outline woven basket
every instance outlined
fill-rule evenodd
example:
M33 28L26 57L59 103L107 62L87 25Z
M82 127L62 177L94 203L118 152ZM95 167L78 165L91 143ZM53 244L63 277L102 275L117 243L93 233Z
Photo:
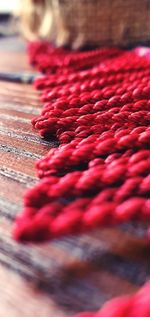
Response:
M49 5L52 15L53 21L51 29L52 32L49 32L48 37L52 39L58 46L64 45L68 45L74 48L77 48L85 46L92 46L111 45L126 46L147 43L150 39L150 0L46 0L45 2ZM35 5L41 4L43 0L34 1ZM33 15L34 23L36 18Z

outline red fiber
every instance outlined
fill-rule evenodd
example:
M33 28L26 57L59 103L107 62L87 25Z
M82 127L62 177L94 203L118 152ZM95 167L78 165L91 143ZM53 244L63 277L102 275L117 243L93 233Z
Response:
M36 164L38 177L42 180L26 193L23 213L16 221L14 233L15 238L24 241L40 241L71 233L78 233L97 227L112 225L132 220L141 221L146 221L150 219L150 112L150 59L137 55L137 51L123 51L113 48L106 48L83 52L72 52L62 49L56 49L48 44L39 42L29 45L29 52L30 62L45 73L33 83L37 89L41 90L41 99L44 105L40 115L32 120L32 124L39 132L42 137L53 138L59 140L59 147L51 149L47 155Z
M23 212L16 220L14 231L14 238L21 241L42 241L67 234L83 232L97 227L110 226L129 221L150 221L150 97L150 59L145 56L138 55L139 50L123 51L117 49L107 48L84 52L72 52L62 49L55 49L47 43L36 43L29 46L29 53L30 61L39 70L43 72L42 76L35 81L34 86L41 91L41 100L44 104L41 114L32 120L33 127L37 129L42 137L57 139L59 147L50 149L49 153L36 164L38 177L42 179L25 194ZM78 314L78 317L150 317L150 284L146 284L137 294L112 300L105 304L99 312ZM150 230L147 235L150 240Z

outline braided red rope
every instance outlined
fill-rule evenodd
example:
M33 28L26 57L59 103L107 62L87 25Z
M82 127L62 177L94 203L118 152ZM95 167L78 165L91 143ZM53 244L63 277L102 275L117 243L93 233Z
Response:
M57 148L51 149L47 155L37 163L37 171L41 181L25 194L25 207L22 215L17 218L14 233L15 238L24 241L41 241L71 233L77 233L97 227L112 225L132 220L145 221L150 221L150 124L150 59L142 55L140 50L126 52L115 49L100 49L95 51L76 53L61 49L55 49L46 43L34 43L29 48L30 62L45 74L36 80L34 84L36 88L42 91L41 96L44 107L40 115L32 120L33 126L39 130L41 136L56 138L60 144ZM110 301L97 313L87 313L79 314L78 317L150 317L150 284L146 284L136 295L124 297ZM149 55L149 50L145 54Z
M91 228L115 224L126 221L133 220L145 221L150 219L150 202L149 198L150 190L150 152L149 148L150 142L150 131L149 127L150 117L149 109L150 105L150 59L139 56L136 51L127 52L116 49L100 49L89 52L71 52L60 49L55 49L46 43L36 43L29 46L30 62L42 71L46 71L45 75L35 81L35 88L42 90L41 100L45 103L41 115L32 120L33 126L44 136L56 137L60 144L58 148L54 148L49 151L48 155L37 163L38 176L43 179L34 188L29 190L25 196L25 208L22 216L17 218L14 236L18 239L23 240L43 240L64 234L81 232Z

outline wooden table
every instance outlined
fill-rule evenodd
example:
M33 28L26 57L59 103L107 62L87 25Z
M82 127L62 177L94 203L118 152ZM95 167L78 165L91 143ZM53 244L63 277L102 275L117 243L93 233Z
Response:
M143 227L130 225L117 228L100 230L76 237L66 237L62 239L40 245L22 245L12 240L11 233L13 220L16 214L22 209L22 196L26 188L32 186L36 181L34 162L46 153L53 144L42 140L32 128L30 122L31 118L39 113L41 108L37 92L29 85L10 83L0 81L0 88L0 317L63 317L72 316L77 311L98 309L103 302L111 297L126 293L130 293L134 291L150 277L150 253L143 236ZM25 53L15 40L10 42L5 41L0 46L0 70L21 71L29 69Z

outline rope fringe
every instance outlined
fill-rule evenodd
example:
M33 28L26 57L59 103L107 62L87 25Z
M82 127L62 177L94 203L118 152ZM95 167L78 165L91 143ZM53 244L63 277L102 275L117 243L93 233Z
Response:
M129 221L150 221L150 121L150 59L145 56L140 56L140 50L126 51L108 48L85 52L72 52L62 49L56 49L46 43L36 43L29 46L30 62L45 74L36 80L34 86L41 91L41 99L44 105L40 115L32 120L32 124L39 132L42 137L55 138L60 142L58 148L52 148L47 155L36 164L37 174L41 179L35 187L27 191L24 200L24 209L22 215L17 218L14 230L14 238L21 241L42 241L71 233L80 233L97 227L110 226ZM146 284L137 294L113 300L105 304L99 312L79 314L78 317L150 317L150 284ZM150 237L149 232L146 237Z

